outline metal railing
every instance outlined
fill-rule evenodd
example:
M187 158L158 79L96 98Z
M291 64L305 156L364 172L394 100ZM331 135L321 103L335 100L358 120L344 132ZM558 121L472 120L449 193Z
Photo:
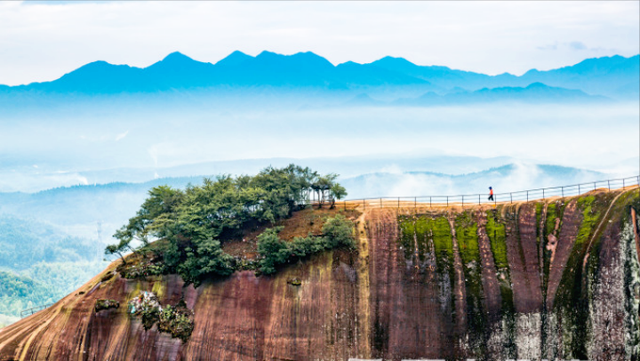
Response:
M630 177L597 181L570 185L532 189L520 191L500 193L494 193L493 200L488 199L489 194L442 195L432 196L411 196L377 197L354 199L336 202L337 206L360 205L364 208L397 207L418 206L422 207L429 206L467 206L489 204L508 203L537 200L555 197L561 198L580 195L598 189L623 189L640 185L640 175Z
M34 314L49 307L53 305L53 303L49 304L43 305L33 307L22 311L20 313L20 317L23 318Z

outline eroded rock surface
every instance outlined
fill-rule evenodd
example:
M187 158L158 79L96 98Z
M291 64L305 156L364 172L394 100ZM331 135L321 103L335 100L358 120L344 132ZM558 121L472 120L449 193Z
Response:
M104 277L115 269L116 262L77 291L47 309L0 330L0 360L346 360L350 358L413 359L544 359L640 360L640 336L639 323L640 285L638 212L640 200L637 190L624 193L598 191L579 198L458 210L402 209L370 209L357 221L358 252L337 249L290 266L272 276L257 276L251 271L237 272L227 279L207 281L194 290L175 275L152 277L142 281L124 279L119 275ZM194 329L187 343L152 328L148 331L122 307L95 311L96 300L107 299L125 306L131 298L145 290L156 294L161 305L176 305L181 299L194 314Z

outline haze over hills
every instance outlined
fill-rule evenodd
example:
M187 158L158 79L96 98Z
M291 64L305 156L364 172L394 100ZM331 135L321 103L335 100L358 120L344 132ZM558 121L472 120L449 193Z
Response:
M338 181L347 188L347 199L353 199L383 196L403 196L473 194L484 193L488 185L505 192L586 182L606 179L609 175L599 172L566 167L520 163L505 164L506 158L486 159L457 157L425 159L420 166L420 159L391 162L385 167L373 162L362 164L352 172L340 177ZM201 184L204 177L213 177L224 174L256 174L259 169L252 169L265 162L254 161L235 164L215 164L174 169L172 175L197 173L201 175L165 177L139 183L123 182L55 188L33 193L14 192L10 193L0 193L0 215L9 215L18 219L37 219L57 227L76 237L95 238L98 222L104 234L104 242L110 242L110 236L134 214L153 186L166 185L182 189L191 184L196 185ZM341 164L337 161L315 160L310 167L323 173L334 164L337 171L344 170L357 162ZM455 174L423 170L431 169L451 172L457 168L444 164L457 161L458 165L475 171ZM270 162L275 167L287 166L287 159ZM371 171L377 165L379 171ZM208 174L203 172L217 170ZM307 167L307 163L298 163Z
M112 169L128 169L127 175L151 168L146 178L133 181L151 180L157 169L205 162L265 158L309 158L402 153L427 148L450 154L475 155L486 158L504 155L503 148L517 153L513 158L529 158L540 164L552 164L591 169L595 160L601 164L613 157L614 164L629 157L626 150L638 140L627 130L637 125L640 56L586 59L577 64L549 71L532 70L520 76L502 74L494 76L437 66L419 66L403 58L386 57L367 64L348 62L336 65L311 52L283 55L265 51L254 57L237 51L214 64L197 61L177 52L144 69L99 61L87 64L53 81L12 87L0 86L0 122L4 126L0 138L0 191L44 189L56 186L85 183L82 173L97 174ZM533 143L534 136L554 144L563 143L566 131L583 140L579 148L559 153ZM481 139L501 139L478 147L472 144ZM537 148L531 158L523 146ZM47 179L54 180L42 187L34 184ZM320 138L327 147L312 146ZM3 182L14 182L12 187L1 186ZM600 144L598 151L587 144ZM574 162L587 156L591 161ZM617 142L601 142L615 137ZM87 179L88 183L104 181ZM606 130L599 127L606 122ZM111 178L106 182L122 180Z

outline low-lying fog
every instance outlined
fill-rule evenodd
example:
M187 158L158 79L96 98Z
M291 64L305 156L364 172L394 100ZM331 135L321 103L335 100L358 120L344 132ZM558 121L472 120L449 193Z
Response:
M0 192L24 191L31 192L54 187L120 181L143 181L159 177L202 175L223 172L251 172L275 162L266 158L298 158L302 164L305 158L330 158L337 172L347 177L393 169L463 174L518 161L527 164L552 164L586 169L616 175L632 175L638 173L638 103L612 103L602 105L511 105L501 104L447 107L377 107L303 108L296 110L284 110L246 105L240 109L167 107L150 110L135 107L103 106L90 111L54 110L47 112L22 113L0 118ZM227 162L227 167L179 167L186 164L244 159L266 159L252 163L253 167L234 167ZM475 166L474 162L434 161L444 156L491 158L503 157L492 163ZM351 163L360 158L370 166L359 169L339 166L341 157L351 158ZM403 167L401 159L415 159ZM419 159L432 159L422 164Z

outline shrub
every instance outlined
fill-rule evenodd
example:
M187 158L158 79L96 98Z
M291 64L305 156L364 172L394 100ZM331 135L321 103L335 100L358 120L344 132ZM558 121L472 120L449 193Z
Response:
M162 275L167 273L167 268L162 260L149 261L145 260L141 260L141 261L137 263L133 263L121 264L117 269L117 270L123 278L130 279L144 279L150 276Z
M146 331L152 328L152 327L159 319L160 310L157 308L150 308L142 311L141 311L140 315L142 324L145 330Z
M111 299L97 299L94 308L95 312L99 312L99 311L113 308L115 309L119 308L119 302L116 301Z
M286 262L290 253L289 248L285 242L278 237L278 232L283 228L279 227L268 229L257 237L258 239L258 253L261 258L259 262L261 272L268 275L276 272L275 266Z
M323 233L326 238L330 248L334 248L342 246L350 248L354 248L355 246L353 231L353 223L341 214L339 214L334 217L327 220L322 229Z
M310 235L306 237L296 237L290 242L285 242L278 237L279 227L268 229L258 236L258 248L260 271L265 274L270 274L275 273L277 266L288 262L293 258L302 258L326 250L340 247L355 248L352 222L342 215L338 215L333 218L329 218L323 227L324 236L316 237Z
M140 317L145 331L151 329L155 323L159 332L168 333L174 338L178 338L185 342L189 339L194 328L193 311L187 308L186 304L182 300L175 306L168 305L162 307L153 293L144 291L132 299L129 303L129 313L134 317Z
M178 338L185 342L189 339L194 328L193 316L193 312L188 309L184 301L180 301L175 307L168 305L159 313L159 318L157 326L160 332L170 333L173 338Z
M144 291L129 301L128 306L128 310L131 315L135 317L140 317L145 330L149 330L158 320L160 311L162 309L155 294L151 292Z

